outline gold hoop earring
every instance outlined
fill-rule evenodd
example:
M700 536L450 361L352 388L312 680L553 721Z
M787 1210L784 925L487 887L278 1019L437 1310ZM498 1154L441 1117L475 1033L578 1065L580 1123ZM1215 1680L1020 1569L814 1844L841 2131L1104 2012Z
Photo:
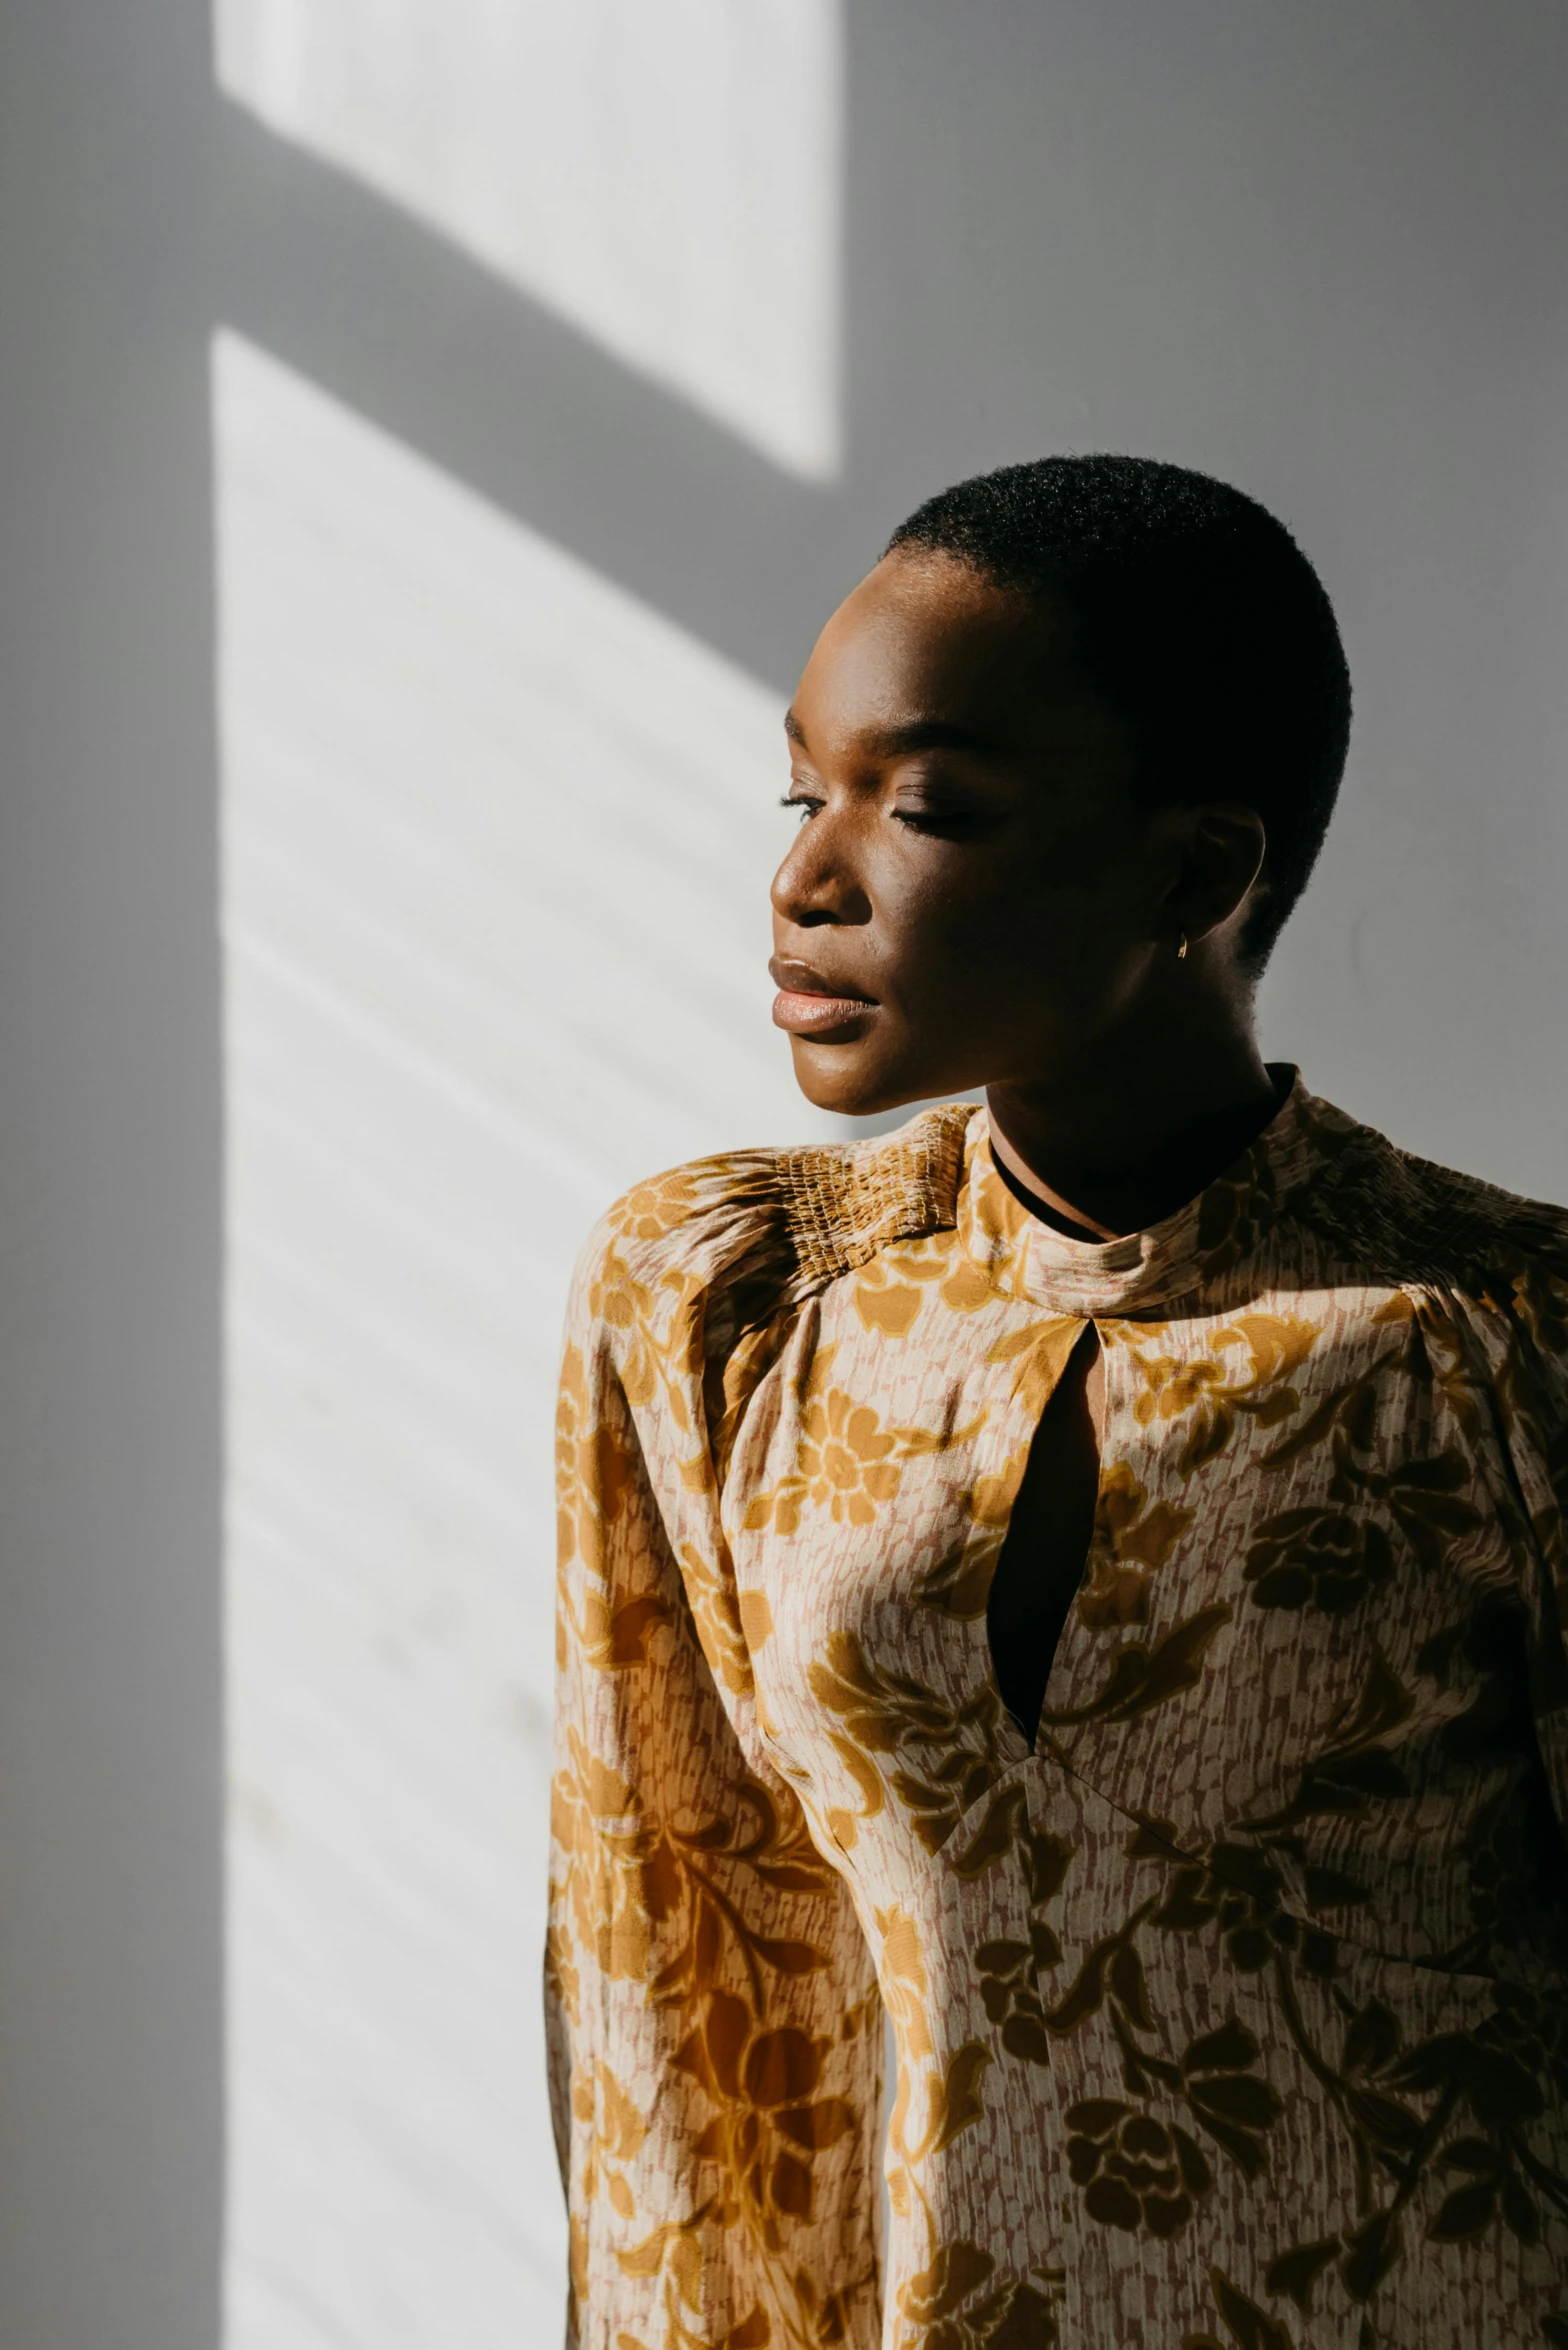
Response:
M1186 958L1188 953L1188 941L1186 933L1182 932L1179 938L1179 943L1176 950L1176 959L1181 960Z

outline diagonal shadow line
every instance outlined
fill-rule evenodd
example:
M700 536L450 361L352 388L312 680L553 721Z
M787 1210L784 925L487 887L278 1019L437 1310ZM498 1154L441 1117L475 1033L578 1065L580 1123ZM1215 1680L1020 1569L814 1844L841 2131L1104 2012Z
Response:
M786 691L809 648L813 617L832 607L857 572L852 496L802 483L661 387L615 360L558 315L515 289L415 217L274 133L225 97L216 128L215 306L225 322L508 512L546 535L757 675Z

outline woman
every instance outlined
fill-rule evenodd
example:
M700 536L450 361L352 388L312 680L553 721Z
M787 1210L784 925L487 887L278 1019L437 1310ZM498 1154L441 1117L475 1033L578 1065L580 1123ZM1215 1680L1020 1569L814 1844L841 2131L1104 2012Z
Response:
M778 1020L812 1102L857 1113L985 1086L987 1103L926 1110L884 1141L723 1156L641 1185L614 1208L582 1261L560 1403L560 1762L549 1976L577 2336L588 2345L993 2345L1490 2350L1568 2342L1564 1551L1568 1235L1561 1215L1406 1156L1259 1060L1250 1011L1257 972L1312 868L1346 753L1349 681L1326 596L1284 528L1239 493L1175 467L1068 458L970 481L921 508L824 630L787 720L802 829L774 884ZM878 2259L879 2058L884 2010L898 2046L885 2129L890 2228Z

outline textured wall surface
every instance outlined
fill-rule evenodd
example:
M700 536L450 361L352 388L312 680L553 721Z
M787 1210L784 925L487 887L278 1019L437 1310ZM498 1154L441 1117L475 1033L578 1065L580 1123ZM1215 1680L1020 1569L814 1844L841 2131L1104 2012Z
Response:
M0 707L6 715L0 846L0 1497L0 1835L8 1894L0 1980L0 2340L37 2350L214 2350L223 2338L225 2171L232 2215L226 2331L245 2350L479 2349L553 2325L557 2219L538 2104L534 1936L544 1689L546 1380L564 1261L605 1193L652 1160L797 1130L747 926L771 853L774 718L821 617L916 498L966 471L1050 448L1130 447L1215 468L1279 508L1321 568L1342 614L1359 700L1347 794L1319 877L1266 985L1267 1047L1404 1142L1530 1191L1568 1193L1565 720L1568 20L1547 0L1176 0L824 0L797 54L782 0L715 62L708 0L680 0L669 21L713 71L681 76L681 138L649 159L660 72L598 83L555 8L351 0L305 13L285 0L22 0L0 24ZM561 73L598 108L570 239L541 246L530 125L561 104ZM799 154L778 152L779 87L815 91ZM489 177L463 181L465 104ZM768 324L795 340L770 374Z
M567 1280L588 1220L639 1175L733 1140L813 1131L767 1021L765 886L790 821L777 807L777 698L711 650L232 336L216 352L227 1164L227 1485L229 2337L234 2350L421 2349L459 2331L466 2350L501 2350L556 2326L565 2235L543 2081L540 1997L552 1684L553 1393Z

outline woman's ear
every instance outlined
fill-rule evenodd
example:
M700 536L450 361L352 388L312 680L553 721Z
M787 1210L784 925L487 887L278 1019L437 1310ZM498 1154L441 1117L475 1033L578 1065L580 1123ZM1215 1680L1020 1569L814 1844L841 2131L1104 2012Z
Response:
M1258 812L1245 803L1231 802L1200 805L1181 812L1183 818L1180 871L1167 908L1170 927L1195 942L1225 925L1246 902L1262 871L1266 850L1266 832Z

